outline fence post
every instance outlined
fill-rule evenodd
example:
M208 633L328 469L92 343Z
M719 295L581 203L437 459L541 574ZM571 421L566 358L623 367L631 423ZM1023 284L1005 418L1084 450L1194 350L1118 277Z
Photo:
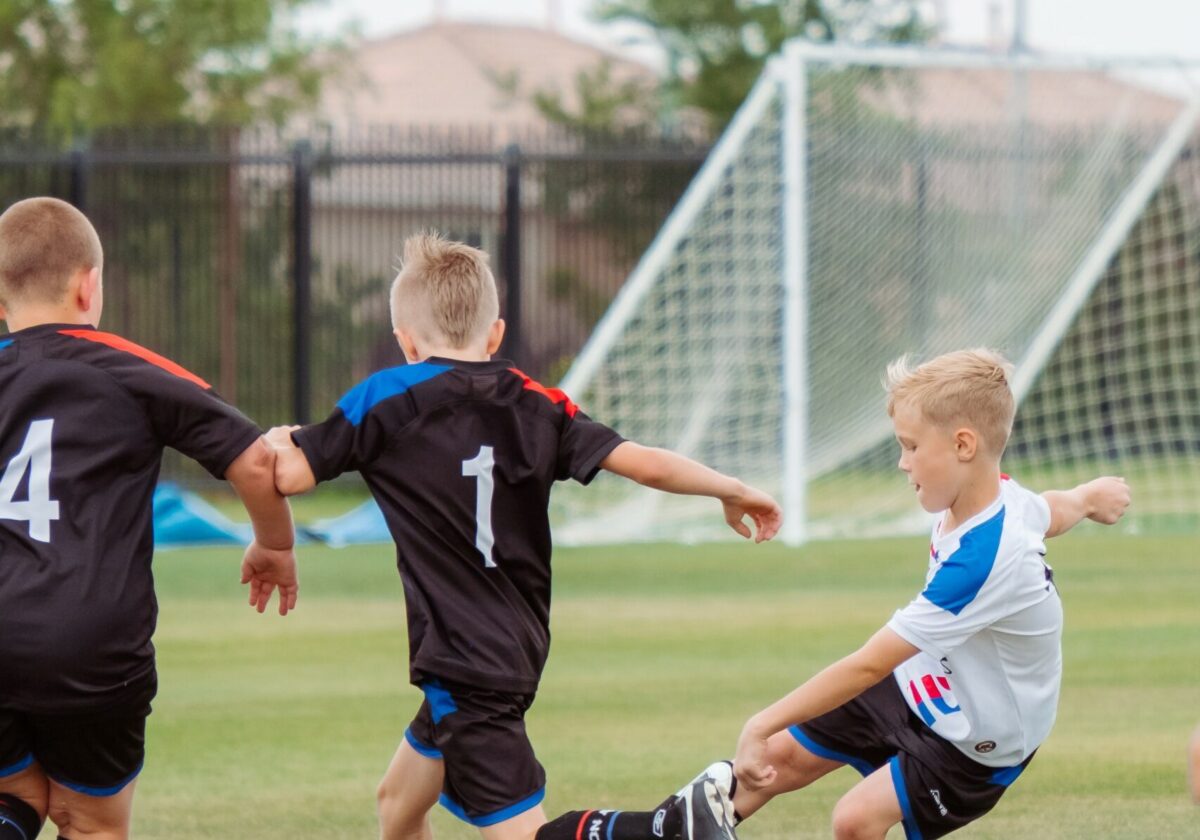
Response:
M88 152L85 142L81 141L72 148L70 155L69 191L68 198L69 203L82 212L86 213L89 169Z
M505 148L503 157L505 173L504 233L503 239L502 264L506 287L506 304L505 308L506 334L503 353L506 357L520 363L522 331L521 269L521 197L520 193L521 171L521 149L515 142Z
M311 276L312 266L311 243L312 205L311 184L313 165L312 145L306 140L301 140L293 146L293 216L292 220L293 344L293 422L304 425L310 421L311 362Z

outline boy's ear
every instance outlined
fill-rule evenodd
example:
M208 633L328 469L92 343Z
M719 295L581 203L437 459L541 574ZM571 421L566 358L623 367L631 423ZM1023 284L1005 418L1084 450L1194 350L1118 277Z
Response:
M79 271L76 276L77 283L73 282L72 291L81 312L95 315L97 321L99 316L98 308L101 304L101 271L98 266L85 271Z
M420 361L420 355L412 335L402 328L396 327L393 332L398 342L407 362L412 363Z
M488 333L486 351L489 356L494 355L499 349L504 337L506 325L504 319L498 319L492 323Z
M972 429L963 427L956 430L954 438L956 455L960 461L968 461L973 460L977 453L978 449L978 438L976 433Z

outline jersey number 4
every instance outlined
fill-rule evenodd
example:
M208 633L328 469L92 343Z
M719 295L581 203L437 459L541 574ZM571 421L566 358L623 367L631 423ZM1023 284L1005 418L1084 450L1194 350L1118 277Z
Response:
M483 446L475 457L462 461L462 475L477 477L476 520L476 547L483 556L485 567L496 567L493 556L494 535L492 525L492 503L494 491L494 467L493 446Z
M54 419L32 421L20 450L7 465L0 480L0 519L29 521L30 538L43 542L50 542L50 521L59 519L59 502L49 498L49 485L51 466L51 442ZM28 499L24 501L13 500L25 472L29 472Z

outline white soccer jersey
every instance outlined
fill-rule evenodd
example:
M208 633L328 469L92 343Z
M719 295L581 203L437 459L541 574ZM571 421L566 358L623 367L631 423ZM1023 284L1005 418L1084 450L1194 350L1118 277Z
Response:
M887 626L922 651L895 669L895 679L911 708L931 729L978 763L995 767L1014 767L1030 755L1048 735L1055 718L1061 679L1062 606L1044 558L1044 539L1051 520L1046 501L1005 476L997 500L950 533L940 533L943 516L934 528L925 588L908 606L896 612Z

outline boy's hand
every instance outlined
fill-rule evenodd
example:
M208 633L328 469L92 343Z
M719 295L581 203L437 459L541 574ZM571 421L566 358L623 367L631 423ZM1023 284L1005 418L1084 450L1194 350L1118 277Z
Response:
M297 448L291 436L292 432L297 430L302 427L296 425L290 426L279 426L271 428L264 436L270 446L276 450L284 450Z
M750 529L743 520L743 516L750 516L755 525L754 542L760 543L775 536L781 526L782 520L782 510L772 497L752 487L739 484L739 492L733 496L721 499L726 521L733 530L746 539L752 536Z
M241 583L250 583L249 603L260 613L264 612L273 592L278 588L279 596L279 613L282 617L295 607L298 593L298 579L294 548L274 549L267 548L254 541L247 548L243 559Z
M1122 516L1131 503L1131 491L1124 478L1107 476L1095 479L1083 485L1087 508L1087 517L1096 522L1110 525L1116 523Z
M755 734L748 721L738 740L733 766L738 782L750 791L757 791L770 785L775 779L778 771L766 761L767 738Z

